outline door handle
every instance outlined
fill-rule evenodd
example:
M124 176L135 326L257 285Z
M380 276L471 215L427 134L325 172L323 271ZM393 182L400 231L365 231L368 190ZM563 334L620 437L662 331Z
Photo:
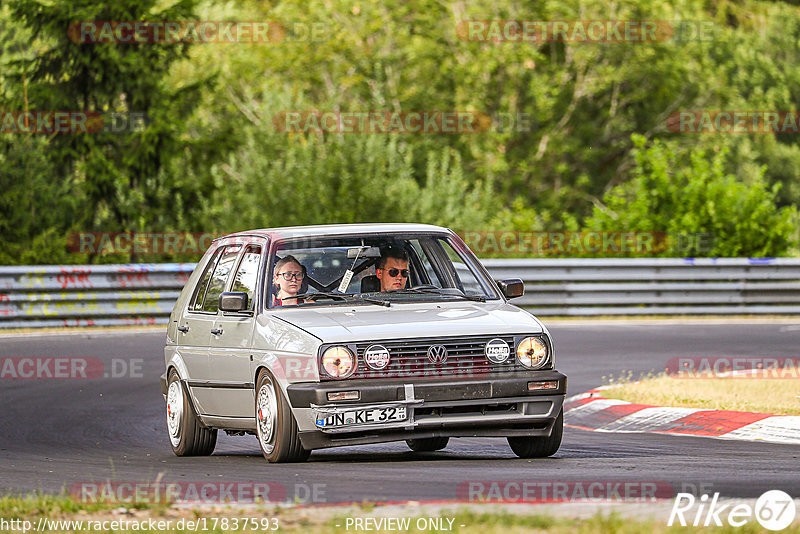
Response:
M178 330L183 333L187 333L189 330L189 326L187 325L185 326L178 326L177 329Z
M220 335L223 333L223 329L221 328L217 329L211 329L211 331L210 332L215 335Z

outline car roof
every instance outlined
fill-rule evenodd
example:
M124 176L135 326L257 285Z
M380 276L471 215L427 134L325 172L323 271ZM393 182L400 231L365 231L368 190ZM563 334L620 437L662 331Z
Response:
M217 238L216 240L234 237L256 236L267 237L275 239L318 237L340 235L350 235L384 233L434 233L449 234L453 232L447 228L427 224L409 223L361 223L359 224L334 224L268 228L250 230L238 232Z

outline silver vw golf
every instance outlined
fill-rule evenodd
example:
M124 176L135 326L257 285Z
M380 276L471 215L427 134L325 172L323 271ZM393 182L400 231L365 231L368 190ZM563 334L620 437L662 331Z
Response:
M521 279L494 280L460 238L449 229L421 224L354 224L265 229L236 233L213 241L182 290L170 317L165 348L166 373L161 377L169 441L176 455L209 455L214 451L218 429L233 435L255 434L266 459L271 462L304 461L313 449L404 440L413 451L433 451L445 448L451 437L505 437L514 453L525 458L550 456L558 450L562 436L566 377L555 370L553 345L547 329L531 314L507 302L524 293Z

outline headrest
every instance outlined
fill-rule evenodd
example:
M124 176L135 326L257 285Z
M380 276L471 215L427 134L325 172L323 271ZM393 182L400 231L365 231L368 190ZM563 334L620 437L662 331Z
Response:
M298 290L298 294L302 294L308 292L309 283L308 282L308 275L307 271L306 266L301 264L301 269L303 273L303 277L302 281Z

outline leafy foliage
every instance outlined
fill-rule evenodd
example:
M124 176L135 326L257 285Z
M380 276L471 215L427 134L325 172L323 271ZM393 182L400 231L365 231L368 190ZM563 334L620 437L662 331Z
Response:
M795 252L798 225L793 206L800 204L800 141L792 134L680 134L666 128L670 113L686 109L793 110L800 99L800 17L790 3L765 1L627 0L610 4L596 0L548 0L540 2L442 2L427 0L352 3L341 0L286 2L194 0L63 0L10 0L0 5L0 110L53 109L145 112L150 120L142 131L120 134L29 136L0 133L0 205L3 209L0 263L195 259L191 257L87 257L64 252L65 237L76 231L197 231L221 233L252 227L340 222L418 221L445 225L459 231L646 230L677 236L663 255L779 255ZM287 28L282 41L247 44L142 43L81 45L70 41L65 28L79 20L273 20ZM488 131L460 134L288 134L275 130L272 118L286 110L387 111L462 110L484 114L489 120ZM466 39L458 24L471 20L635 20L684 21L690 30L655 42L593 43L555 41L520 42ZM698 233L712 236L713 244L689 239Z
M775 203L780 184L768 188L763 177L763 170L747 184L737 181L735 176L726 172L725 167L728 150L723 149L709 157L703 149L698 148L685 155L689 161L682 161L669 146L657 141L648 146L644 137L634 136L634 157L636 164L630 181L613 189L604 198L605 208L596 208L586 224L591 230L665 231L668 241L666 252L671 256L742 256L759 257L774 256L787 249L797 215L793 207L778 208Z

